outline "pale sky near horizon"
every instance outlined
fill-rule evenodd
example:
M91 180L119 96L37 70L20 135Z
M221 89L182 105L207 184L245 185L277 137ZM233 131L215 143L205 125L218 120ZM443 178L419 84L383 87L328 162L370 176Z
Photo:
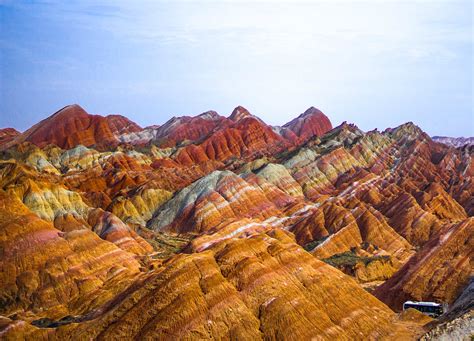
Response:
M473 9L471 0L355 1L344 0L286 1L281 0L243 1L183 1L16 1L0 0L0 126L24 130L67 104L78 103L90 113L101 114L121 113L141 125L162 124L172 116L195 115L211 109L228 116L235 106L242 105L269 124L282 125L311 106L321 109L336 126L343 121L355 123L363 130L383 129L412 121L431 135L474 136L473 91Z

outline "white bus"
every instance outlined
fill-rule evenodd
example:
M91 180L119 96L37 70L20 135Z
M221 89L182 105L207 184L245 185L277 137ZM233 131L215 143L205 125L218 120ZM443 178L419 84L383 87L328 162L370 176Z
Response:
M432 317L437 317L443 314L444 310L443 305L438 303L432 302L422 302L410 301L406 301L403 305L403 310L405 310L411 308L415 309L423 313Z

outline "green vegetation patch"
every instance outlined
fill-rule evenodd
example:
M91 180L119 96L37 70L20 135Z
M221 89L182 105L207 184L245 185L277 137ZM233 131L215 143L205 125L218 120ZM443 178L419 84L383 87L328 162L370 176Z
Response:
M328 258L323 259L323 261L332 266L337 267L345 267L349 266L352 267L359 263L363 263L366 267L370 263L377 260L386 261L390 261L390 256L382 255L381 256L363 257L357 255L351 251L347 251L347 252L336 254Z
M153 247L156 252L153 258L160 259L166 259L178 253L182 252L183 248L189 243L192 238L187 236L180 236L180 237L169 234L159 232L155 232L152 238L145 238L149 244Z
M328 237L328 236L326 237L321 238L323 239L315 240L313 241L308 243L303 246L304 249L309 252L313 250L319 245L325 241Z

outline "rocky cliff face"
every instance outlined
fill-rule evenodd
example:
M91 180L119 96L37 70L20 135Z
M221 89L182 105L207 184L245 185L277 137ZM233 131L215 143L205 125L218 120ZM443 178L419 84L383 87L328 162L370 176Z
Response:
M0 328L1 338L76 339L148 338L221 339L392 339L422 335L422 319L399 320L393 312L406 300L432 300L450 303L466 290L473 266L474 165L471 148L453 148L435 142L411 122L388 130L365 132L345 122L333 129L328 117L314 107L281 127L271 127L242 107L237 107L228 118L211 111L194 117L176 117L161 126L142 128L122 116L91 116L78 106L69 106L22 133L2 129L0 137L0 249L2 253ZM369 286L374 295L361 288Z

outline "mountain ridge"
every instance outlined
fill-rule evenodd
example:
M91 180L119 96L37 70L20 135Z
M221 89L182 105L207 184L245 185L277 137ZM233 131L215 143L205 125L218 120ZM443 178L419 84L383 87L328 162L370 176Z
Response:
M142 144L167 138L166 146L172 146L188 140L195 142L216 130L232 124L237 124L242 119L249 117L257 118L262 124L266 124L241 106L237 106L227 118L211 110L195 116L187 116L173 117L162 125L156 126L149 126L144 129L124 116L115 114L105 116L88 114L84 109L77 104L65 106L48 117L40 121L24 132L14 136L7 141L0 140L0 147L5 144L7 148L15 144L27 141L43 147L47 144L56 144L60 147L69 149L81 144L87 147L96 146L103 148L107 143L114 147L121 142ZM305 138L309 138L314 135L320 135L333 127L328 119L321 111L310 112L311 108L306 111L306 117L317 115L316 121L322 120L321 127L318 126L319 122L315 121L313 131L305 132ZM57 136L51 134L51 130L58 130L62 130ZM68 132L63 131L67 127ZM67 136L78 136L73 138Z
M77 106L64 108L24 133L5 131L6 141L0 147L0 248L6 266L0 277L0 337L11 338L89 339L138 336L200 339L223 338L352 338L414 339L427 331L426 319L407 320L397 314L404 300L432 300L451 303L466 292L471 274L474 227L474 150L450 147L436 142L411 121L394 128L365 132L346 121L333 128L327 117L313 107L281 127L270 126L240 106L228 118L211 111L195 116L174 117L163 125L142 128L120 115L92 116Z

